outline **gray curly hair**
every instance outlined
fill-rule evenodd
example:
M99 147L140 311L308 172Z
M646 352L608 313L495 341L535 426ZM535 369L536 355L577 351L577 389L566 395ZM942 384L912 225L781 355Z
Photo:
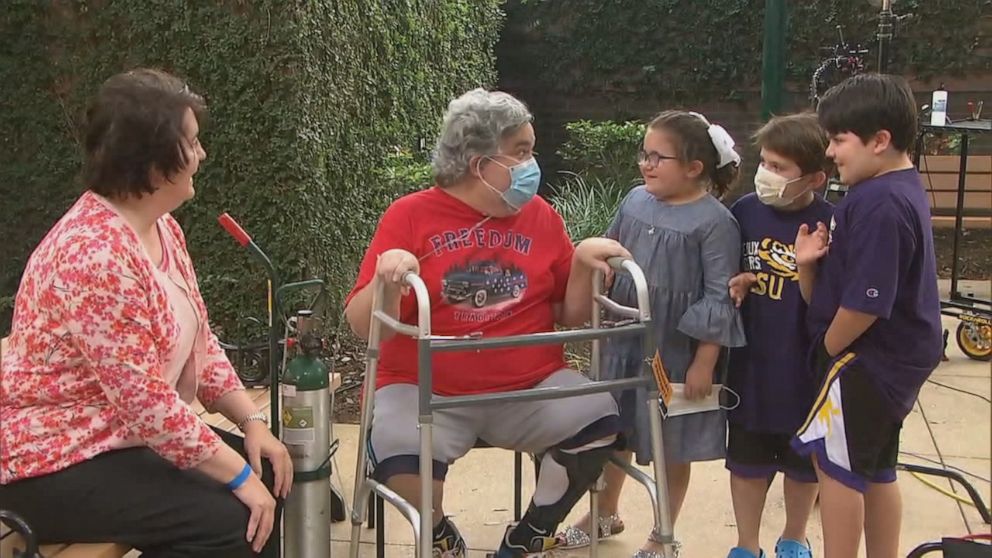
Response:
M504 92L495 91L491 92L478 88L461 95L449 103L432 161L432 169L437 183L442 186L449 186L461 179L468 170L471 157L492 155L498 153L500 140L508 133L533 120L532 114L523 102Z

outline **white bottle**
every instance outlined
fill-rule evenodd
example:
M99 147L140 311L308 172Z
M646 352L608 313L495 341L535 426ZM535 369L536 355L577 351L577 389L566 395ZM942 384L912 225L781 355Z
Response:
M946 124L947 114L948 92L944 90L942 84L938 89L933 91L932 95L931 112L931 125L936 126L943 126Z

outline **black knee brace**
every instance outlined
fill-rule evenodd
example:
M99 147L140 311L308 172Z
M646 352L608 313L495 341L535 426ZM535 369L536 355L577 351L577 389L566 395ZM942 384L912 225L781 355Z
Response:
M568 487L565 493L556 503L537 507L532 501L520 523L526 522L543 530L554 532L558 525L568 514L579 500L599 478L608 459L615 450L615 443L607 446L588 450L577 453L570 453L557 449L549 450L553 459L566 470L568 478Z

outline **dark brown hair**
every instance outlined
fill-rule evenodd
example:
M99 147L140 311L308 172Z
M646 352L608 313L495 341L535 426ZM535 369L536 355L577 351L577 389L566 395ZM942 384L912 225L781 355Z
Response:
M753 139L757 147L768 149L796 163L804 175L822 171L828 174L832 172L832 163L826 155L826 151L829 141L826 133L819 124L815 112L804 113L773 117L754 134Z
M739 173L738 165L733 162L718 169L719 155L708 132L708 124L697 115L683 111L670 110L658 114L649 125L650 130L663 131L669 134L675 146L680 162L687 164L697 160L701 162L704 168L702 176L709 179L712 184L712 189L717 198L721 198L728 192L737 180Z
M863 143L881 130L887 130L891 135L891 143L897 151L908 152L913 147L918 130L918 120L915 99L908 82L900 76L871 73L854 75L828 90L817 107L819 122L830 135L851 132L858 136Z
M187 109L191 109L199 122L203 122L207 110L203 98L191 91L184 81L163 71L143 68L115 75L104 82L86 111L83 178L85 186L96 193L112 198L140 197L145 194L154 192L149 175L152 168L169 178L188 164L182 145L185 140L182 124Z

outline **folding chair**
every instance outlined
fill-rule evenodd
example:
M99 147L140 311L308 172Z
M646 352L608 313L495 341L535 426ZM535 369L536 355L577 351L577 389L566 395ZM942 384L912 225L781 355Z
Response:
M953 538L945 537L939 542L932 542L923 544L911 551L907 558L920 558L938 551L944 558L987 558L992 555L992 544L978 542L974 539L990 540L990 535L986 534L971 538Z
M401 323L382 310L384 284L376 278L369 336L352 520L350 558L358 558L361 530L371 494L375 494L395 507L410 522L415 538L416 558L429 558L432 547L432 463L433 459L432 444L433 414L435 410L506 401L525 401L557 399L589 394L645 388L646 394L640 403L649 406L654 478L628 464L618 463L630 476L645 486L652 501L655 522L653 537L662 543L664 558L674 558L676 553L668 500L668 487L666 481L658 387L650 368L650 358L654 353L654 336L647 285L643 272L632 260L613 258L608 263L615 271L630 273L636 287L638 308L620 306L603 294L603 274L597 270L593 278L593 307L591 328L489 338L432 335L429 292L422 279L414 273L407 273L402 281L414 291L418 307L418 326ZM377 368L382 326L416 339L418 347L418 425L420 436L419 475L421 486L421 505L419 510L386 486L370 477L367 447L373 413ZM436 398L432 386L432 354L437 352L468 351L547 344L561 344L573 341L592 341L591 383L567 388L536 388L509 392ZM640 335L644 357L643 371L640 377L606 381L599 381L599 341L603 338ZM607 328L601 327L600 312L603 307L611 313L629 319L630 323ZM598 550L598 529L591 529L590 555L596 558ZM590 490L590 504L594 517L597 509L597 490Z

